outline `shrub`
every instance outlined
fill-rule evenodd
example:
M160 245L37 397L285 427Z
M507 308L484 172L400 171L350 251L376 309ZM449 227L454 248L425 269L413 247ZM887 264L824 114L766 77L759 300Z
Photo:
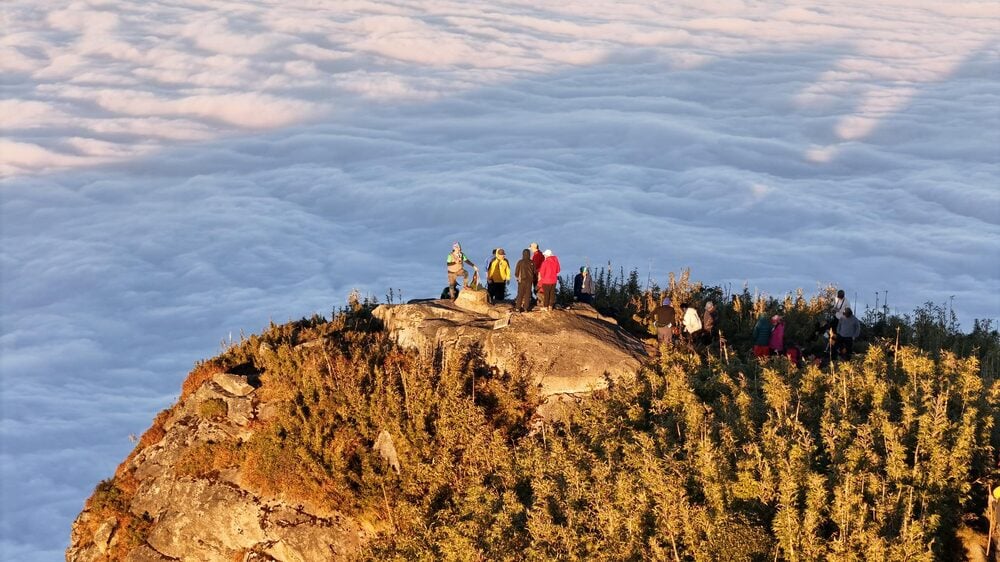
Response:
M201 417L207 419L218 419L226 417L228 414L228 406L224 399L218 398L209 398L199 403L198 408L198 412Z

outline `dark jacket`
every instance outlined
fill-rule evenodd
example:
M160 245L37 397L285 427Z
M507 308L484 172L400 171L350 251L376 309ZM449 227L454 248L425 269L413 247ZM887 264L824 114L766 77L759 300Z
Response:
M652 313L656 327L665 327L675 323L675 311L671 305L660 305L653 310Z
M769 346L771 333L771 329L770 316L766 315L761 316L754 327L752 336L753 344L759 346Z
M524 249L522 255L522 259L518 261L515 267L514 277L516 278L519 284L534 284L537 279L537 273L533 262L530 255L530 250Z

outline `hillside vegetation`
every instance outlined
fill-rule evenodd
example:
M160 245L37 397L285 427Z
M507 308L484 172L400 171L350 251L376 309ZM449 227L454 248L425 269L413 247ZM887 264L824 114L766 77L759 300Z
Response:
M374 560L955 560L965 557L960 535L984 532L987 491L1000 483L1000 384L995 376L1000 337L990 324L977 323L971 335L959 332L956 322L930 305L910 316L870 315L865 346L854 360L798 369L781 357L760 363L748 356L746 338L756 314L781 309L793 338L808 347L815 324L825 316L831 293L771 299L701 287L681 275L666 288L640 288L635 273L614 278L604 271L598 275L596 306L635 331L644 331L643 315L665 293L700 304L709 297L719 305L721 327L730 345L697 352L683 348L667 349L632 377L609 381L608 388L581 399L555 419L539 420L534 413L541 399L534 381L491 370L473 350L463 356L423 355L396 347L370 315L373 303L357 301L328 320L319 317L277 326L243 340L195 368L182 388L185 396L218 371L246 373L264 402L278 404L278 412L257 424L250 439L215 442L187 450L177 469L187 477L212 479L223 470L237 469L245 485L261 495L282 495L318 509L335 509L368 522L375 533L359 557ZM87 504L104 519L112 514L133 537L118 553L142 542L148 521L126 509L135 484L126 460L114 478L102 483ZM398 472L372 448L382 431L391 435L399 460ZM164 431L154 423L135 450L155 444ZM224 404L209 404L199 414L206 417L225 415Z

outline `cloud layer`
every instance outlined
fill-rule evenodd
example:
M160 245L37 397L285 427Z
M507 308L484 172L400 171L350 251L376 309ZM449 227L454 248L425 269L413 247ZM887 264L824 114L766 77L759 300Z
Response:
M0 238L0 373L0 554L3 559L52 560L65 548L70 522L97 481L110 475L159 408L169 406L191 364L218 351L219 343L276 322L331 311L355 287L380 298L391 288L408 298L438 295L445 282L442 260L455 239L479 262L497 245L515 252L534 240L556 251L567 268L614 263L661 280L685 266L706 283L776 292L835 282L863 304L888 289L890 305L904 312L926 301L953 302L962 320L1000 317L1000 82L996 4L921 2L710 2L578 4L559 2L197 2L77 1L59 10L19 0L4 4L0 68L5 94L0 103Z

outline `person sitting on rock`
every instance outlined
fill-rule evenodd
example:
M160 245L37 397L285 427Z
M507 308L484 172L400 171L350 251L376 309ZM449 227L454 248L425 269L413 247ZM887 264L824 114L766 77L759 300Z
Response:
M592 304L594 290L592 276L591 278L588 266L582 266L578 274L574 277L574 296L576 301L585 303Z
M454 300L457 296L453 288L456 285L458 276L463 278L463 287L468 287L468 272L464 269L464 264L469 264L478 275L478 268L462 251L461 245L457 242L454 242L452 250L446 260L448 275L448 284L450 297Z
M445 287L442 291L440 299L454 299L453 295L457 294L459 290L459 286L457 282L450 287Z
M522 259L516 263L514 276L518 284L517 296L515 300L515 312L527 312L531 307L531 292L537 281L537 273L531 258L531 253L529 249L522 250Z
M664 297L659 305L651 311L657 335L657 339L660 344L670 346L673 341L675 318L676 314L672 306L670 297Z
M503 248L497 248L494 252L494 257L490 261L488 265L487 284L488 293L491 304L496 304L504 300L506 293L506 286L510 279L510 267Z
M561 269L558 257L554 255L551 249L546 249L543 254L545 259L538 271L539 283L542 301L542 305L539 310L547 311L552 310L555 302L555 288L558 281L558 275Z

